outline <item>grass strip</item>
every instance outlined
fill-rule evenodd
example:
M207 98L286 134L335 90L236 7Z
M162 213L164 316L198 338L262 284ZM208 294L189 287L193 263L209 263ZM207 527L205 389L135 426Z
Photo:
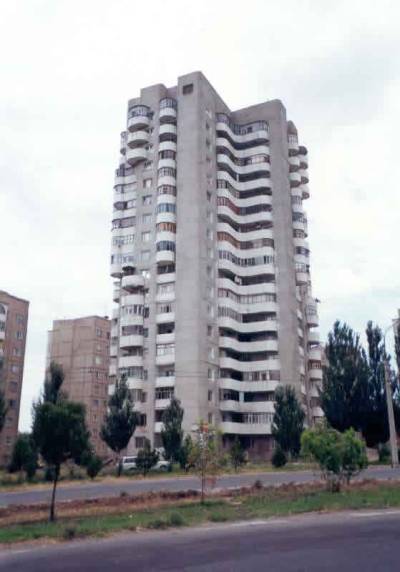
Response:
M363 486L353 487L340 493L330 493L323 490L297 493L292 490L287 492L266 490L232 499L209 499L203 506L198 502L174 504L163 507L138 510L123 514L106 515L67 519L63 519L53 524L47 522L8 526L0 530L0 543L6 544L45 538L65 540L88 536L98 537L125 530L158 529L173 527L198 525L207 522L224 522L289 515L315 511L333 511L349 509L400 507L400 484L381 484L369 487Z

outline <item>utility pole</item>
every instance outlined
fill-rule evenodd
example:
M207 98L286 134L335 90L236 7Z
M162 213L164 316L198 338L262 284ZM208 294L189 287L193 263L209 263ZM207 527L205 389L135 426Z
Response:
M399 465L398 457L397 438L394 415L392 391L390 381L390 369L389 362L386 351L386 334L393 326L393 330L400 320L400 318L395 320L391 326L385 330L383 338L384 357L384 370L387 410L390 438L391 460L392 468L397 468Z

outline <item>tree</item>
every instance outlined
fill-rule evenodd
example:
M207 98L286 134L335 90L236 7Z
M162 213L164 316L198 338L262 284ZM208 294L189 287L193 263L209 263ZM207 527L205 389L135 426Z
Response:
M151 444L149 440L145 439L143 448L138 451L136 459L136 465L137 469L141 471L144 476L156 465L159 459L159 454L156 450L151 448Z
M295 458L298 456L300 449L300 439L304 424L305 414L300 404L297 399L294 388L289 385L284 387L278 387L275 393L275 411L273 419L272 434L276 442L284 452Z
M323 371L323 388L320 396L321 404L325 417L331 426L341 432L351 427L359 429L361 421L362 402L365 398L365 393L368 377L368 365L365 352L361 345L359 337L347 324L336 321L332 330L328 335L328 341L325 349L327 364Z
M395 325L395 351L397 367L398 375L398 379L400 376L400 318Z
M55 520L55 503L56 489L62 464L69 460L80 464L84 454L89 448L89 434L85 421L85 409L84 404L68 401L61 390L63 376L60 366L50 368L49 375L44 385L43 396L33 405L33 415L32 438L41 456L52 470L53 484L49 518L51 522Z
M193 446L193 442L191 437L188 433L185 437L182 445L179 452L179 457L178 461L181 468L187 472L191 467L190 463L190 459L191 451Z
M246 453L242 445L238 436L236 436L234 440L230 449L230 456L232 464L236 472L242 465L244 465L246 461Z
M287 462L287 458L286 454L279 445L275 448L271 461L272 463L275 468L279 468L285 466Z
M94 479L100 471L102 468L103 464L101 458L94 454L91 454L86 463L86 471L89 478Z
M36 473L38 461L38 453L32 438L32 435L27 433L23 433L18 436L14 446L9 467L10 472L24 471L28 480L32 479Z
M374 447L389 440L389 431L386 399L385 378L385 360L390 360L390 356L386 353L383 337L381 329L370 321L367 325L366 333L368 348L368 363L369 371L362 411L361 422L361 430L368 447ZM389 366L389 372L393 395L398 394L398 385L394 371ZM399 417L398 404L394 398L393 405L397 419Z
M221 452L220 437L214 428L210 427L205 423L201 421L196 436L196 440L192 441L188 459L188 464L192 467L199 477L201 481L201 502L203 505L205 498L205 494L207 482L214 482L218 473L220 472L222 466L223 460Z
M342 433L324 425L320 425L312 429L305 430L301 438L302 452L303 455L318 463L323 477L326 481L328 490L332 492L339 492L343 482L350 483L351 478L367 467L367 459L365 450L365 446L361 440L357 438L355 431L351 428Z
M100 435L102 439L118 456L118 468L117 475L120 476L122 471L121 451L126 448L136 428L138 420L137 415L133 408L133 402L130 390L128 388L126 376L122 376L120 380L116 382L114 392L110 397L108 404L108 412L106 416L104 424L101 429Z
M166 460L173 462L179 462L181 452L183 436L182 423L184 413L179 400L174 397L171 400L170 404L165 410L162 417L163 427L161 435L164 451L164 456Z

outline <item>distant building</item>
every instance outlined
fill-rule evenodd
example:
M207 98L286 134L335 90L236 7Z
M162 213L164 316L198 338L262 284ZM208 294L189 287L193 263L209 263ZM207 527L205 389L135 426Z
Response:
M232 112L203 75L198 72L179 77L177 86L169 88L159 84L144 88L128 105L125 130L121 134L119 166L115 178L112 223L111 275L115 280L110 373L111 385L118 375L126 374L141 421L128 448L131 453L141 447L145 436L160 447L163 414L173 395L180 399L184 410L183 429L189 434L201 418L218 427L228 448L237 435L252 457L268 458L273 452L272 424L276 388L280 385L293 385L306 410L309 425L322 417L317 393L322 377L317 301L312 295L307 217L303 205L309 196L308 151L300 142L295 124L287 120L285 106L277 99Z
M0 466L8 464L15 440L17 436L23 376L27 329L29 306L29 302L14 296L0 289L0 387L4 392L8 409L4 427L0 435Z
M100 429L106 414L108 395L109 347L111 322L106 317L91 316L74 319L58 320L53 321L53 329L48 333L47 370L52 360L63 367L65 377L63 388L71 400L84 403L86 407L87 426L91 434L91 440L97 454L103 456L109 451L100 437Z

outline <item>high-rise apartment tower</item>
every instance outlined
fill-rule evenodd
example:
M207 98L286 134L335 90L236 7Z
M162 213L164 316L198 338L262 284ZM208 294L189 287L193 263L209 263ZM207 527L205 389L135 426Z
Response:
M69 399L83 403L86 408L86 422L91 435L91 442L96 453L103 457L108 455L110 451L100 437L100 432L107 409L110 338L111 323L108 318L96 316L90 316L81 318L57 320L53 321L53 328L48 333L48 344L46 369L48 369L51 361L57 362L63 369L65 377L62 389L68 394Z
M0 433L0 466L7 465L10 460L13 446L18 434L18 428L24 365L28 318L29 302L0 290L0 390L4 393L7 410L3 429Z
M203 75L198 72L179 77L177 86L169 89L160 84L142 89L139 97L129 101L126 130L121 133L120 164L116 172L113 206L111 272L115 281L110 376L126 374L142 419L129 448L133 451L142 445L145 436L159 447L163 411L174 394L184 407L184 430L189 433L201 419L219 427L227 445L238 434L252 456L270 457L272 449L271 424L274 407L274 392L279 384L294 386L306 409L309 424L322 415L317 400L322 371L318 333L317 304L311 293L307 222L302 202L309 197L307 149L299 145L296 126L286 119L285 107L277 99L232 112Z

